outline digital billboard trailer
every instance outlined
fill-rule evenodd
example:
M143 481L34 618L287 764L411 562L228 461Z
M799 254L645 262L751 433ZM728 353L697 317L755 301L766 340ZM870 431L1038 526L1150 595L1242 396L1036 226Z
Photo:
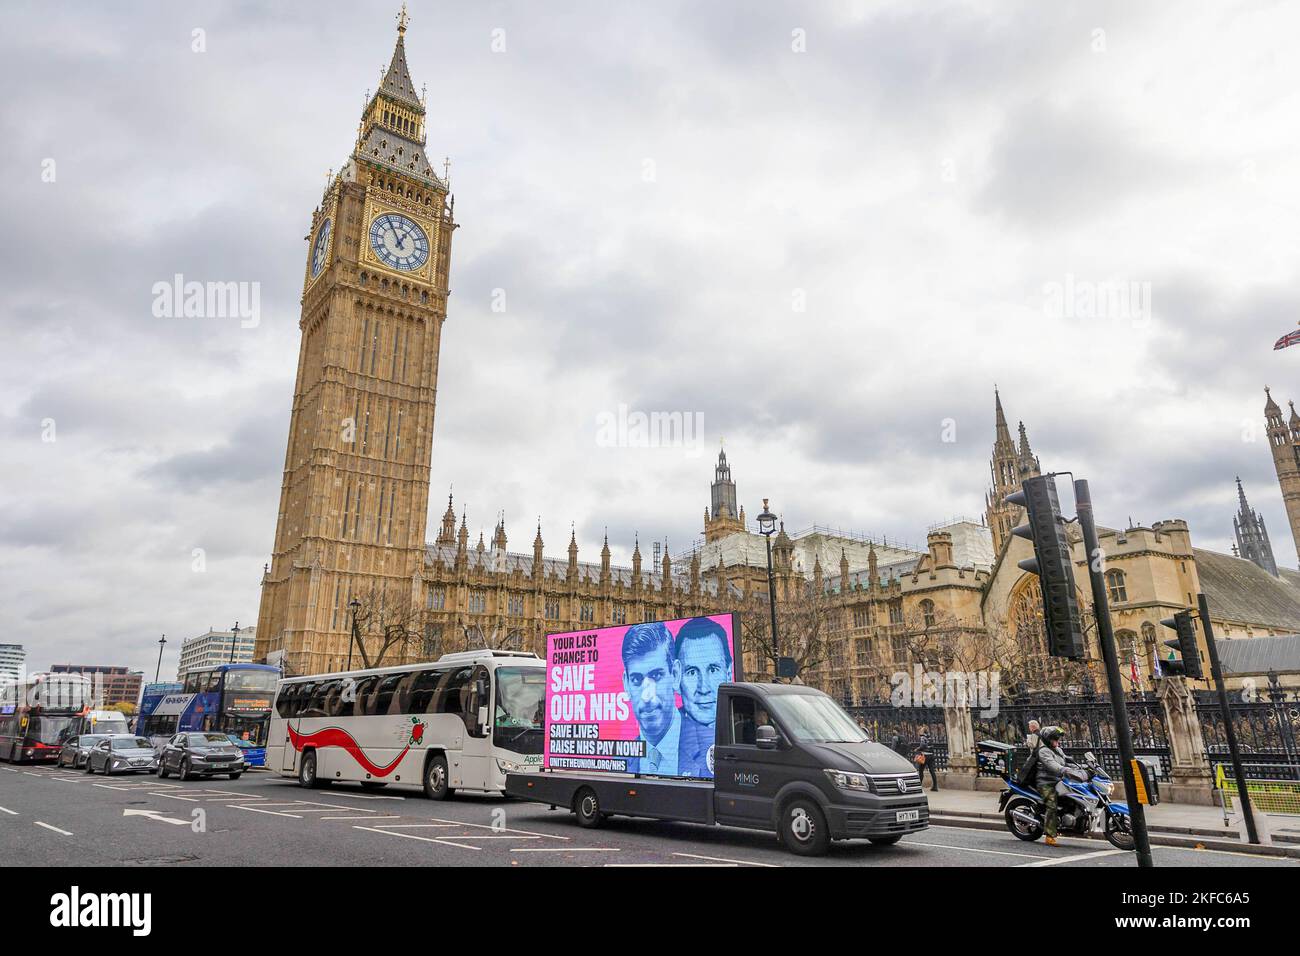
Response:
M736 615L724 614L624 625L547 635L544 767L557 770L605 771L673 777L712 779L714 774L713 755L719 684L741 679L742 665L736 642Z

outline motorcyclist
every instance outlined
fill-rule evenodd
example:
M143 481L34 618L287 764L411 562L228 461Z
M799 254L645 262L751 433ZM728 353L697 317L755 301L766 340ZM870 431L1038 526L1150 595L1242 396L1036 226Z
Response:
M1061 747L1063 732L1059 727L1046 727L1039 732L1039 748L1037 752L1036 788L1045 805L1045 843L1050 846L1057 846L1058 820L1058 798L1056 790L1057 784L1066 774L1067 758Z

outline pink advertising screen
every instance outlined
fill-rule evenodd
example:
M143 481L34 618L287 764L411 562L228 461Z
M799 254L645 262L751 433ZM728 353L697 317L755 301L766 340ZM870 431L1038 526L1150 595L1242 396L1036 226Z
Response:
M691 778L712 778L718 687L724 682L740 679L740 664L736 651L734 614L723 614L548 635L544 767L557 770L602 771Z

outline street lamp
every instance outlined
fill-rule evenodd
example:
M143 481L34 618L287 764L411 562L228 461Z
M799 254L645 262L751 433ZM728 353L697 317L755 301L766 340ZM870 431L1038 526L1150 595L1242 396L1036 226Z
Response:
M772 648L772 655L778 679L781 671L781 659L775 607L776 599L772 559L771 536L776 530L777 516L769 511L769 499L763 498L763 511L758 517L759 530L766 540L767 567Z
M232 643L229 663L234 664L237 642L240 629L237 620L232 630Z
M165 634L163 634L160 638L159 644L160 648L155 678L155 683L158 683L160 678L160 673L161 661L165 644L166 643Z
M352 652L356 637L356 616L362 605L357 598L353 597L348 606L351 616L351 626L347 670L351 671L352 656Z

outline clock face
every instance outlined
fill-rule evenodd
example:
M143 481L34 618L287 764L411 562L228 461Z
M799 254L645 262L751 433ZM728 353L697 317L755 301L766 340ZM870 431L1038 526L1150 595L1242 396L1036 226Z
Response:
M429 240L423 229L411 219L395 213L387 213L379 216L371 223L369 234L371 244L380 261L391 268L404 271L411 271L421 268L429 259Z
M325 264L326 252L332 224L332 220L326 219L319 228L313 248L311 266L311 275L314 279L320 272Z

